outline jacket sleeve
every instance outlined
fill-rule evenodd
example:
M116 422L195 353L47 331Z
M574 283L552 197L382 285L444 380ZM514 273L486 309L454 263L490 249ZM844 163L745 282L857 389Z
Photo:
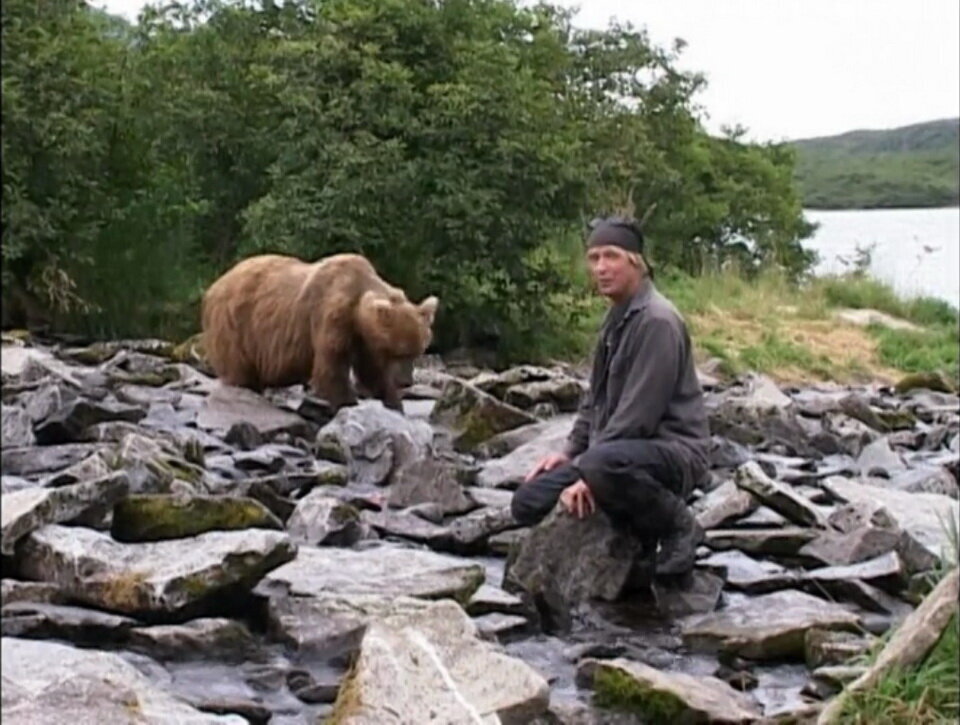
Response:
M654 435L668 407L681 373L680 366L684 356L684 339L677 325L671 319L654 317L641 320L638 326L630 332L624 352L626 361L622 394L614 411L595 442L628 438L648 438Z

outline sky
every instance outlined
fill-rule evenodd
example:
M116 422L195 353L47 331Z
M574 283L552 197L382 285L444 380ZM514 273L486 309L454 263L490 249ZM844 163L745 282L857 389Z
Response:
M553 0L558 5L580 8L574 23L582 27L604 28L612 17L646 29L653 43L668 48L678 36L686 41L678 67L704 73L708 86L695 99L705 112L704 123L708 131L719 134L721 127L739 124L747 129L747 140L780 141L834 134L856 129L883 129L960 115L960 0L578 0ZM133 20L144 0L91 0L95 4Z

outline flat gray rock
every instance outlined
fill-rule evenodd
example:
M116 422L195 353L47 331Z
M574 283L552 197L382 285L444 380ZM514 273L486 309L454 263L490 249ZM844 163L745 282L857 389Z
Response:
M743 723L754 722L760 718L760 707L750 696L735 690L728 684L714 677L699 677L679 672L666 672L635 661L624 659L601 660L588 658L581 661L577 669L577 681L590 685L606 702L618 702L654 722L675 723Z
M737 549L750 554L781 556L791 556L796 554L803 546L816 537L817 533L814 529L795 527L783 527L770 529L717 529L706 532L705 544L715 550Z
M116 542L109 535L83 528L48 525L30 534L21 544L20 567L24 577L57 584L69 597L105 610L120 613L166 615L197 607L229 585L251 586L267 572L292 558L295 550L285 533L260 529L230 532L212 532L189 538L148 543L126 544Z
M302 433L309 431L309 427L304 419L294 413L274 405L261 395L247 389L231 386L219 385L210 392L197 414L196 425L202 429L226 433L235 423L250 423L262 434L271 434L283 431Z
M858 624L859 618L844 607L795 590L785 590L750 599L713 613L689 618L682 623L684 642L695 649L730 652L753 659L771 659L803 657L804 633L811 628L853 630Z
M426 551L382 545L360 551L332 548L300 547L294 560L267 574L256 589L257 593L266 596L286 593L298 597L357 594L374 594L386 596L409 596L428 599L449 597L465 604L484 581L485 573L481 564L456 557Z
M751 593L765 593L795 586L799 579L799 574L773 562L754 559L739 551L733 550L715 553L708 557L697 562L697 566L717 572L723 576L727 584L732 588Z
M701 527L707 530L717 528L730 521L747 515L758 508L758 500L747 491L739 487L732 481L726 481L720 486L706 494L696 505L699 511L696 515L697 520Z
M223 618L198 618L182 624L143 626L130 629L127 647L160 660L176 660L192 658L204 658L231 659L242 658L256 649L256 642L247 627L239 621Z
M115 654L77 648L57 643L2 637L2 705L4 722L16 725L53 725L64 722L65 713L72 723L128 723L136 712L136 722L164 725L171 723L246 725L246 719L235 715L221 716L203 713L155 686L131 665Z
M428 722L525 724L545 711L549 701L549 686L542 676L520 660L507 656L479 639L476 626L453 601L432 602L426 609L379 620L370 624L364 634L358 658L348 677L341 686L335 709L342 721L360 725L380 725L387 722L406 723Z
M351 546L362 538L364 533L359 512L354 507L327 494L323 488L316 488L298 501L286 524L287 529L293 543L313 545Z
M754 495L757 499L795 524L820 528L826 528L826 518L817 508L806 499L796 493L788 486L780 483L766 476L756 462L750 461L737 470L734 480L736 485Z
M419 459L408 462L394 472L388 498L389 505L398 508L402 508L425 503L435 503L446 513L452 514L468 512L473 506L473 502L466 494L459 480L456 468L452 464L426 456Z
M2 423L2 448L6 449L14 447L30 446L35 445L36 441L33 432L33 423L26 411L21 406L4 404L0 409L0 423Z
M574 416L565 416L553 419L546 423L534 439L523 444L505 456L485 463L478 475L477 482L479 486L494 488L516 488L539 460L545 455L561 451L572 428L574 420Z
M129 489L127 473L119 471L104 477L90 481L57 488L34 488L3 494L0 509L2 520L2 553L9 556L13 554L15 543L25 535L47 524L65 522L76 518L96 506L109 508L126 495Z

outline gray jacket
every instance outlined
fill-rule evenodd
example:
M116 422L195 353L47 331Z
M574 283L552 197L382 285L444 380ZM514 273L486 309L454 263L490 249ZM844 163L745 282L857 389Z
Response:
M664 442L680 454L687 463L688 486L696 486L708 468L707 450L709 430L702 392L695 370L691 342L683 319L674 306L656 290L651 280L645 278L637 294L624 304L626 308L612 308L605 318L595 350L589 390L583 397L565 452L574 458L591 445L611 440L630 439L651 439Z

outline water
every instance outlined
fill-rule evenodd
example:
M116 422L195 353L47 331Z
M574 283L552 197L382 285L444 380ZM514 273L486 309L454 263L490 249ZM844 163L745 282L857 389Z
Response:
M956 307L960 306L960 209L956 208L922 209L843 210L839 211L805 210L804 215L809 221L820 223L820 227L812 238L805 240L804 246L818 252L821 260L815 268L817 274L838 273L850 270L857 255L857 247L866 248L874 245L869 273L874 277L888 283L903 297L928 296L946 300Z

